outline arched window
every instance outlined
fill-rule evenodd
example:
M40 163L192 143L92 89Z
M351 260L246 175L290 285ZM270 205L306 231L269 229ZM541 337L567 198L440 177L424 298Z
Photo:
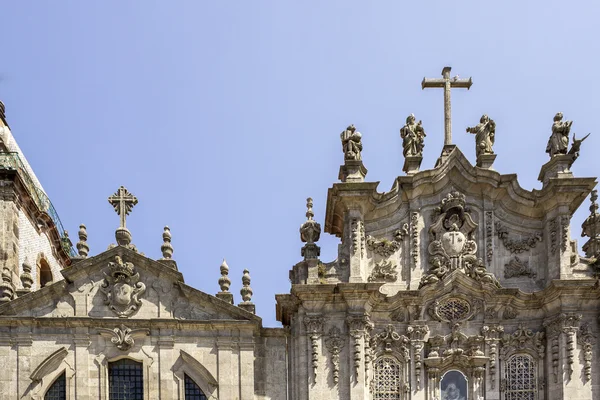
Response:
M184 379L185 391L185 400L207 400L207 398L198 385L185 373Z
M143 387L143 368L141 363L128 359L122 359L117 361L109 363L108 371L109 377L109 400L144 400Z
M508 358L505 367L505 377L506 381L505 400L535 400L537 393L537 378L536 363L530 355L524 354L517 354Z
M382 356L375 361L374 365L373 388L373 400L392 400L401 399L402 371L401 365L394 357L388 356Z
M44 396L44 400L66 400L66 375L64 371L52 384Z
M41 258L39 262L38 271L39 287L41 288L45 286L53 281L53 276L49 265L47 261L43 258Z

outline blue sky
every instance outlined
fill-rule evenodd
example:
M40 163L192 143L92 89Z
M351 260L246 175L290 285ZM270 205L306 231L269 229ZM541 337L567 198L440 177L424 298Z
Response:
M497 122L495 169L502 173L517 173L523 189L542 188L537 179L540 166L548 160L545 148L554 114L561 110L577 134L592 132L572 170L576 176L597 176L600 169L595 162L600 144L599 102L600 78L599 24L600 3L552 1L461 2L245 1L108 1L2 2L0 92L12 131L75 241L79 223L87 224L92 256L112 243L119 220L106 199L123 184L140 200L127 222L135 244L150 257L159 259L163 225L171 226L176 259L187 283L214 295L218 290L219 264L227 257L235 300L239 303L242 271L249 268L257 311L266 326L276 326L274 294L289 292L288 269L301 259L298 227L304 220L306 196L314 197L316 219L323 224L327 190L335 181L343 159L338 134L352 122L363 135L363 157L370 181L380 181L379 192L389 190L403 163L399 130L408 114L414 113L428 132L422 168L432 168L443 144L443 111L441 90L420 90L422 77L438 77L443 66L451 65L452 75L473 76L473 88L453 91L453 140L474 164L475 160L474 138L463 131L486 113ZM338 239L323 233L320 243L324 262L336 258ZM579 237L581 221L587 216L587 201L573 219L573 238Z

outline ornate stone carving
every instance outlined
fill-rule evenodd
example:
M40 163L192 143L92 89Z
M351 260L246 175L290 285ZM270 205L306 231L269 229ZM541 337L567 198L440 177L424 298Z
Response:
M416 382L417 390L421 390L421 379L422 357L422 352L424 345L425 336L429 333L429 327L425 325L415 325L407 327L407 333L409 337L414 350L414 358L415 378Z
M394 325L388 324L384 331L378 334L373 338L373 342L372 347L382 346L385 353L390 353L393 351L393 347L396 347L402 356L405 361L409 358L409 351L407 346L410 342L406 336L398 334L395 330Z
M417 267L419 256L419 237L418 222L419 216L418 212L414 211L411 214L411 222L410 227L412 243L411 244L411 253L413 265L413 269Z
M79 240L76 245L78 252L79 257L83 258L87 258L89 251L89 247L87 241L88 237L86 227L84 224L81 224L79 228L78 234Z
M169 226L165 226L164 229L162 237L163 239L163 243L161 246L161 251L163 256L162 259L164 260L168 260L172 259L172 256L174 251L173 247L171 243L172 237Z
M12 280L11 272L8 267L4 267L1 274L0 289L0 304L8 302L12 300L14 296L15 290Z
M493 257L493 211L485 211L486 223L486 258L489 266L491 264Z
M589 137L591 133L589 133L581 139L577 140L574 132L573 137L573 142L571 147L569 150L568 154L573 156L572 161L574 161L578 158L580 154L580 150L582 142L588 137Z
M382 282L380 281L389 282L395 282L397 278L397 273L396 266L390 261L383 260L375 265L368 279L369 282Z
M475 134L476 150L476 155L478 159L481 155L490 154L494 154L492 147L495 141L495 129L496 125L494 121L484 114L480 119L480 123L474 127L467 127L465 132Z
M341 333L339 329L335 326L330 329L328 334L328 338L325 342L326 346L330 352L332 356L331 357L333 369L332 368L333 380L334 384L337 384L339 381L339 355L341 350L344 346L344 341L341 337Z
M307 334L310 338L311 342L311 360L313 371L314 380L316 383L317 377L318 367L318 363L319 347L318 340L321 336L324 322L324 318L320 316L306 316L304 319L304 323L306 328Z
M569 242L569 233L570 218L567 216L562 216L561 219L561 250L563 253L567 251L567 246Z
M349 315L346 320L350 334L353 339L353 357L355 372L355 378L357 381L361 360L361 338L364 338L365 342L365 346L368 345L368 333L372 330L374 325L370 320L368 315ZM365 352L365 358L367 356Z
M361 256L364 256L364 252L366 243L365 234L364 224L361 220L353 219L351 224L352 238L352 254L356 254L356 252L360 249Z
M498 345L504 332L504 327L501 325L494 325L490 326L482 326L481 333L484 337L489 349L490 365L489 363L490 373L491 388L494 389L495 387L496 373L497 353L498 349Z
M135 245L131 244L131 234L126 227L126 218L134 207L138 202L138 199L123 186L120 186L116 193L108 198L109 203L113 206L120 218L120 225L115 234L118 245L127 247L137 252Z
M575 314L565 314L563 313L548 319L543 323L546 330L547 337L551 340L551 344L552 364L555 383L558 383L559 379L560 342L559 341L560 334L566 334L567 354L567 360L568 366L567 370L570 379L573 371L572 365L574 362L575 336L579 328L579 322L583 315Z
M482 260L476 258L477 246L474 235L476 231L477 225L472 219L466 208L465 196L458 192L450 192L442 201L441 207L436 208L438 215L435 222L429 229L430 243L428 247L430 267L427 274L421 279L420 287L439 281L452 271L458 270L479 281L498 285L493 275L487 272Z
M527 237L517 240L509 239L509 235L508 230L499 220L496 224L496 233L502 241L504 245L510 252L514 254L518 254L536 247L537 242L542 241L542 233L535 233Z
M31 290L34 280L33 281L33 276L31 275L32 269L27 257L26 257L22 265L23 272L20 277L20 279L22 283L23 289L28 291Z
M552 218L549 223L550 241L550 247L552 255L556 254L557 246L557 238L558 234L557 229L558 231L557 218Z
M518 310L517 310L513 307L509 305L507 305L504 309L502 316L503 319L513 319L517 318L518 314Z
M416 122L415 114L410 114L406 119L406 123L400 130L400 134L403 141L403 154L405 157L416 156L423 156L424 140L426 134L422 126L422 121Z
M320 255L320 247L315 243L320 239L321 228L320 224L314 220L313 203L312 198L307 198L307 209L306 214L307 220L300 226L301 241L306 243L301 250L301 254L305 260L312 259L317 259Z
M393 321L400 322L404 322L406 318L406 310L403 308L398 308L390 313L390 319Z
M533 352L537 353L538 359L543 359L545 354L545 336L543 332L534 332L530 329L526 328L520 323L518 327L512 334L506 334L501 337L501 345L502 345L500 354L502 360L507 360L511 354L519 352L525 349L528 349Z
M144 328L142 329L132 329L128 328L124 325L120 325L122 326L112 329L102 328L97 328L100 334L111 337L111 341L118 349L123 351L127 351L133 347L135 343L133 338L149 335L149 330Z
M454 323L455 322L467 320L474 315L474 311L469 302L464 299L456 297L449 297L441 300L434 300L428 309L428 312L431 317L438 321L442 321Z
M382 239L376 239L370 236L367 236L366 241L366 245L368 249L375 253L387 258L393 254L400 249L401 245L398 241L394 240Z
M593 349L596 342L596 338L593 334L590 324L586 322L581 325L580 330L578 337L578 344L582 347L584 364L583 370L587 381L591 380L592 372L592 367Z
M546 152L552 157L561 154L567 154L567 150L569 142L569 137L572 121L562 121L564 115L559 111L554 117L554 121L552 127L552 133L550 137L546 148Z
M104 272L105 277L99 289L105 294L105 304L116 314L120 317L128 317L137 311L142 303L139 297L145 292L146 288L144 282L139 282L140 276L131 262L123 262L120 256L116 256L114 262L109 262L108 268Z
M522 260L516 256L508 262L510 263L505 264L504 273L504 278L508 279L521 276L524 276L532 278L536 278L537 272L531 269L527 260Z
M354 125L349 125L340 135L341 140L344 154L344 159L349 160L358 161L362 159L361 152L363 148L361 139L362 137L361 133L357 131Z

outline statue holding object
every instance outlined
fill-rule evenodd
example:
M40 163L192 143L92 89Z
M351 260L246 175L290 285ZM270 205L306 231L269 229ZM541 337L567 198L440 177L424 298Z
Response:
M362 159L361 156L362 146L361 137L362 137L361 133L357 131L354 125L350 125L340 134L344 155L345 160L353 160L358 161Z
M410 114L406 119L406 124L401 128L400 133L401 137L403 140L403 153L405 157L415 156L422 157L424 145L424 139L426 134L422 126L422 121L416 122L415 114Z
M567 154L569 142L569 137L572 121L562 121L563 117L563 113L559 112L554 117L554 121L552 127L552 133L547 143L546 151L550 156L551 158L557 155L563 155Z
M476 155L479 159L481 155L494 154L492 146L494 145L495 139L495 131L496 125L494 121L484 114L480 119L480 123L474 127L467 127L466 132L470 133L475 134L476 150Z

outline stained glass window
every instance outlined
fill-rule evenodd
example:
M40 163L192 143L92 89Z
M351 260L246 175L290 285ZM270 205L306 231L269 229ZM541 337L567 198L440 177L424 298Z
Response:
M64 371L52 384L44 396L44 400L66 400L66 377Z
M185 400L207 400L207 398L198 385L187 375L185 375L185 383L184 381L185 389Z
M128 359L122 359L115 362L109 363L109 400L143 400L143 368L141 363Z
M377 359L374 364L373 389L373 400L397 400L401 399L401 389L402 381L401 377L402 368L399 362L395 358L388 356L384 356Z
M535 362L531 356L522 354L518 354L509 358L506 363L505 368L506 389L505 394L505 400L535 400L537 392L536 377L536 367Z

